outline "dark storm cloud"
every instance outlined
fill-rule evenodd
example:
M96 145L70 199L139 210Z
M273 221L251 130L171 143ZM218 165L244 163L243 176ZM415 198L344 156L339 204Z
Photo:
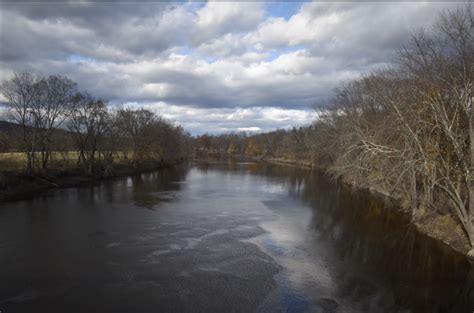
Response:
M127 19L139 16L144 17L153 16L165 9L173 9L175 5L164 2L153 2L141 1L137 3L120 1L87 2L75 1L59 1L47 2L43 1L29 2L23 2L2 2L2 9L9 14L16 14L21 15L31 20L43 21L46 20L52 21L57 20L68 20L83 27L96 29L100 31L103 29L110 30L117 26L123 19Z
M35 55L40 59L46 54L53 58L60 58L67 54L77 53L107 60L116 60L121 58L132 57L127 50L140 54L152 49L158 52L168 48L172 42L165 37L173 35L157 37L151 26L149 31L155 34L153 38L147 34L128 34L127 31L131 29L130 24L135 25L141 21L159 20L164 12L171 12L177 7L171 4L158 2L134 4L126 2L93 3L87 2L62 2L32 3L21 2L17 3L1 3L2 17L2 26L1 39L4 46L2 60L15 57L28 60ZM137 40L141 42L137 45Z

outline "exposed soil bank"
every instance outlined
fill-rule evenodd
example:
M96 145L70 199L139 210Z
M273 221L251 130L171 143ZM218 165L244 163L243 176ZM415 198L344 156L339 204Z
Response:
M113 170L109 175L105 176L101 173L90 175L85 175L78 171L61 171L49 170L47 175L37 174L29 176L30 175L20 174L13 172L2 173L0 191L0 202L13 201L32 197L51 189L73 187L95 184L105 180L147 172L154 171L176 165L184 162L186 160L176 160L178 161L165 163L161 162L152 162L135 167L131 165L123 164L115 165Z
M451 215L443 215L436 212L426 212L421 216L417 217L413 222L419 232L424 234L434 239L442 242L450 247L454 250L467 256L467 254L471 248L468 239L461 226ZM278 158L265 158L261 161L277 164L300 167L310 169L314 169L319 170L324 173L325 170L314 166L310 161ZM388 192L384 190L380 190L376 188L362 188L346 181L342 177L342 182L351 188L358 190L367 190L378 196L389 197L403 212L403 199L397 199Z
M307 168L312 169L310 168L314 168L314 166L310 161L302 160L287 159L281 158L263 158L262 161L277 164L293 166Z

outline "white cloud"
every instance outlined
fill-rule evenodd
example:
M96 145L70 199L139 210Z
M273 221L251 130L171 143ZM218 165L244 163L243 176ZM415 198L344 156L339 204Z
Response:
M261 130L261 128L259 127L240 127L236 130L238 130L238 132L260 132Z
M310 124L316 116L316 113L311 110L300 110L280 108L264 107L242 108L207 108L187 107L172 105L162 102L148 103L143 106L146 108L152 110L169 120L177 122L190 131L196 134L201 134L207 132L212 133L235 132L256 132L269 131L278 128L288 128Z
M313 117L311 106L315 101L328 96L340 82L384 66L391 60L394 50L408 39L410 30L432 23L440 9L457 6L452 3L306 3L291 18L273 17L265 11L266 6L259 2L157 3L145 2L135 5L108 2L79 4L69 3L0 3L3 18L0 31L0 77L7 78L17 69L33 69L43 73L67 75L93 94L110 100L113 105L134 102L155 108L166 117L178 121L195 133L245 130L258 131L309 123Z
M250 30L257 26L264 16L263 3L259 2L208 2L205 6L197 11L196 29L194 33L195 40L199 42L214 38L220 35L224 35L230 33L236 33Z

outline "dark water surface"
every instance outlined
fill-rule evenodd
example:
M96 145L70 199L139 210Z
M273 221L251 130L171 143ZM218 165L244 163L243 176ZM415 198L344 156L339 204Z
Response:
M466 312L474 312L474 274L468 261L445 246L415 232L403 215L390 208L381 200L361 192L353 192L331 182L314 172L288 167L243 163L202 163L110 181L97 186L56 190L30 200L0 204L0 309L1 313L20 312Z

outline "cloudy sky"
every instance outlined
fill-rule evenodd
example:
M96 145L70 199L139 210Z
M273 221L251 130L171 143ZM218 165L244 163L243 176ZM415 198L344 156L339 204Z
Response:
M188 2L170 3L141 1L135 4L120 2L95 3L72 1L68 2L30 3L23 2L0 2L0 79L8 79L14 70L29 69L44 74L59 74L67 76L78 82L79 88L99 97L107 99L112 106L142 106L155 110L165 117L181 124L193 134L239 131L263 131L306 124L313 118L312 104L331 95L334 88L341 82L386 65L391 61L394 51L409 39L409 33L432 24L439 11L455 7L453 3L433 2L358 3L238 2Z

